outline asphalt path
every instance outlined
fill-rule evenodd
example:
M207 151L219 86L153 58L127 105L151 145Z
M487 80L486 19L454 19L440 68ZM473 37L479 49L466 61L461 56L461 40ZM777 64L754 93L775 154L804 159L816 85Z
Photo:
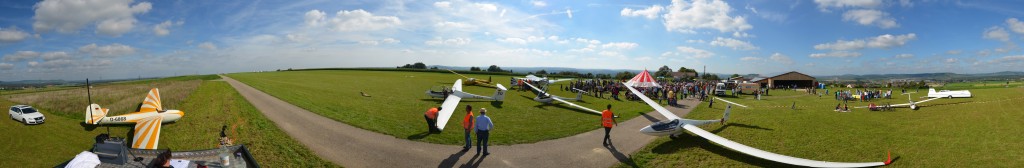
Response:
M613 142L610 148L601 144L604 135L603 128L563 138L527 144L489 146L490 156L476 155L475 148L462 153L462 145L446 145L412 141L357 128L319 115L293 105L228 77L220 76L226 81L261 112L290 136L309 148L322 158L346 167L435 167L500 167L609 167L619 163L633 164L629 154L635 152L653 141L656 137L641 134L638 130L665 117L653 111L618 124L611 132ZM677 116L686 116L699 102L690 100L681 102L683 108L665 106ZM490 136L514 136L493 134Z

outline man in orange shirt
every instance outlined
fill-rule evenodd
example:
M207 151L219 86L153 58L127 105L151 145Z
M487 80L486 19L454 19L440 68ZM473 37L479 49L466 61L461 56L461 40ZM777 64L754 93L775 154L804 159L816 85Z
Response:
M435 107L437 108L432 108L428 109L424 115L424 117L428 125L428 132L431 133L439 132L435 125L437 116L439 111L443 108L441 107Z
M472 110L472 106L467 104L466 109L466 114L463 121L463 126L465 134L465 145L463 151L466 151L471 148L472 143L471 142L471 136L470 134L474 125L474 116Z
M610 131L612 127L617 125L617 123L614 118L614 115L611 110L611 104L608 104L606 110L602 111L602 126L604 127L605 131L605 136L603 142L604 145L607 146L612 143L611 139L610 138Z

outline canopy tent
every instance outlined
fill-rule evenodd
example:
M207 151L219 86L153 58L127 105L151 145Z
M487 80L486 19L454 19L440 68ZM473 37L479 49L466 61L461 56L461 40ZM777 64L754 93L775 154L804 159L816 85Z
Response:
M649 73L646 69L640 73L626 83L626 85L632 86L633 87L660 87L660 86Z

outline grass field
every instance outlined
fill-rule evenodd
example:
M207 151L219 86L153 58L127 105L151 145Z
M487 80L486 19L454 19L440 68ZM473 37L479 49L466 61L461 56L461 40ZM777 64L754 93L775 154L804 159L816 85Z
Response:
M164 98L165 107L170 106L185 112L187 116L176 122L162 125L160 147L175 150L191 150L215 148L221 126L228 125L230 129L228 136L235 139L236 144L246 144L262 166L271 167L336 167L333 163L320 159L308 149L289 137L275 126L225 82L219 81L197 81L198 83L189 96L174 104L168 104ZM71 159L74 155L91 147L93 137L106 131L105 127L91 129L81 126L82 119L56 115L56 113L80 113L77 107L71 112L42 110L47 117L47 123L39 125L23 125L12 120L0 121L0 131L4 136L5 145L0 145L0 155L6 156L0 162L0 167L50 167ZM110 127L111 136L127 137L127 130L133 127L126 125ZM143 88L141 93L134 96L126 96L124 101L140 102L148 88ZM0 106L8 107L16 103L0 98ZM84 101L62 100L82 107L86 105ZM170 83L177 80L158 80L151 83ZM144 83L128 83L122 85L139 85L148 86L150 82ZM134 86L118 86L122 89L138 89ZM165 96L171 93L161 88ZM66 99L84 99L79 96ZM42 109L44 106L28 103ZM120 92L111 88L110 92ZM46 92L30 94L47 94Z
M1024 136L1024 109L1019 105L1024 104L1024 87L971 89L974 98L941 99L921 104L922 108L916 111L901 107L892 112L872 112L865 109L857 109L849 113L837 113L832 110L838 102L831 96L808 95L802 92L774 90L760 102L746 95L728 100L754 107L749 109L735 108L727 125L711 125L703 128L725 138L760 149L780 154L816 160L843 162L875 162L884 161L886 152L891 151L894 157L899 157L891 166L902 167L1016 167L1024 163L1020 158L1024 158ZM685 133L676 141L663 136L632 155L633 161L641 167L792 167L787 165L761 159L727 149L690 133ZM713 108L708 108L705 102L685 118L713 118L720 115L724 107L716 103ZM906 97L876 100L873 103L906 103ZM867 105L867 102L850 103L850 107ZM918 100L927 93L922 92L912 95ZM621 164L616 167L628 167L632 165ZM795 101L797 110L790 109Z
M334 70L228 74L229 76L285 101L323 116L365 129L405 139L444 144L462 144L461 118L465 113L465 105L472 105L476 114L480 107L487 108L495 124L491 143L497 145L529 143L569 136L600 128L600 116L576 110L571 107L557 104L545 105L532 100L536 95L531 92L509 91L504 102L500 104L494 104L489 101L463 99L443 133L439 134L428 134L423 114L428 108L441 105L442 99L430 98L425 95L425 91L436 85L450 86L459 76L448 73L424 72L397 72ZM642 112L653 111L650 107L639 102L618 101L584 96L585 101L577 104L597 110L603 110L605 105L612 104L615 111L622 121L638 116ZM465 92L489 96L493 94L494 89L476 86L463 86ZM508 87L510 76L496 76L491 78ZM575 97L575 94L554 89L553 94L565 97ZM488 79L486 75L468 75L480 79ZM369 93L372 97L362 97L359 92Z

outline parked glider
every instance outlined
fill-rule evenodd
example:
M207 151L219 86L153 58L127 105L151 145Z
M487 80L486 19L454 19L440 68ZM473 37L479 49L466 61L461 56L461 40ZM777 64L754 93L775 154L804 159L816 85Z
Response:
M603 114L599 111L584 107L564 100L565 98L552 95L528 83L524 83L527 85L537 91L538 91L538 96L534 98L534 100L542 103L549 104L553 101L557 101L583 110L595 114L599 115ZM582 98L582 93L578 93L576 100L581 102ZM619 116L613 116L617 118Z
M545 85L558 82L565 81L574 80L570 78L562 79L556 79L558 80L548 78L546 77L538 77L534 75L528 75L523 78L517 78L519 79L528 81L537 82L539 86L540 85Z
M714 97L714 98L727 103L739 106L746 108L748 108L747 106L740 104L736 103L723 99L722 99L718 97Z
M174 122L183 117L184 112L177 110L163 109L161 102L159 90L156 88L152 88L144 100L138 112L134 112L127 114L115 116L106 116L110 110L106 108L102 108L97 104L90 104L85 113L85 123L94 125L117 124L135 124L133 141L130 147L138 149L157 149L162 125L164 123Z
M929 88L929 92L927 96L927 97L934 98L967 98L972 97L972 96L969 90L959 90L955 91L945 90L941 90L937 92L934 88Z
M468 77L458 73L452 70L448 69L447 70L466 79L466 84L469 85L485 86L486 87L496 88L497 87L493 85L492 86L490 76L488 80L485 80Z
M456 80L451 89L452 93L448 94L441 106L442 108L438 114L437 121L435 124L438 130L443 130L447 122L452 115L455 109L458 109L458 104L460 100L464 98L473 99L487 99L497 101L503 101L504 95L507 90L501 84L497 84L497 88L495 93L493 97L489 97L483 96L467 93L462 91L462 79ZM430 91L428 91L428 95L431 95Z
M876 162L854 163L818 161L782 155L765 151L748 146L729 140L706 131L696 126L699 126L719 122L723 124L728 117L732 106L726 108L723 118L718 120L693 120L680 118L629 85L625 84L628 89L657 111L668 119L668 121L659 121L643 128L639 131L645 134L655 136L668 136L673 137L683 133L682 130L685 130L728 148L737 151L753 156L765 159L788 164L811 167L868 167L888 165L892 161L890 157L886 162Z
M890 105L886 105L881 108L887 108L904 107L908 107L913 110L917 110L921 107L917 106L918 103L922 103L934 100L941 98L945 98L943 97L936 97L916 102L912 100L910 94L907 94L909 103ZM854 107L857 108L873 108L870 106L860 106L858 107Z

